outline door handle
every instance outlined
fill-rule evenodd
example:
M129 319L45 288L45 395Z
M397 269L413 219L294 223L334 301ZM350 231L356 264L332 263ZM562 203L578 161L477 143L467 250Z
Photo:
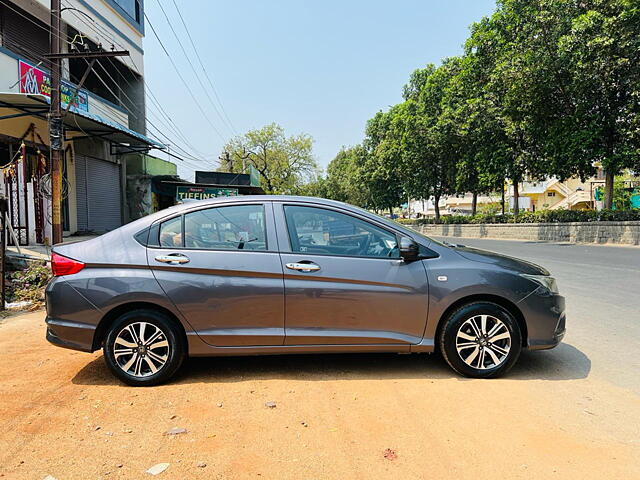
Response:
M305 272L312 272L320 270L320 266L314 263L288 263L284 265L289 269Z
M181 254L170 254L168 255L159 255L155 257L155 260L162 263L166 263L174 265L187 263L191 260L185 255Z

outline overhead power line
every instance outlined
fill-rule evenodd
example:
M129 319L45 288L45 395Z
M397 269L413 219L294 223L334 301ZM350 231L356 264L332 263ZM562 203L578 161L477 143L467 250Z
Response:
M199 102L178 68L173 58L169 53L152 23L145 12L144 15L147 23L151 29L154 35L178 76L203 116L222 141L225 142L226 140L220 132L215 126L202 107L201 103Z
M196 156L201 157L205 162L211 162L205 159L205 154L197 150L187 139L185 134L164 109L154 94L144 76L141 76L141 80L151 100L155 107L171 126L170 130L174 131L177 136L188 148L194 152ZM102 37L120 48L124 48L113 35L113 33L108 30L102 25L88 16L86 17L91 20L91 24L84 22L98 37ZM131 63L134 72L142 72L142 70L132 57L123 57L123 62L125 66L129 67L127 61ZM208 117L204 115L214 130L220 137L224 142L224 139ZM72 9L71 13L82 22L84 19L80 17ZM130 82L126 80L119 70L116 68L121 77L131 86ZM200 105L194 100L202 113L204 114ZM148 23L150 23L149 17L145 17ZM135 78L135 73L131 72L133 77ZM113 65L114 63L110 58L109 60ZM190 92L192 99L194 94ZM158 119L158 115L153 115ZM139 4L139 0L135 1ZM179 71L176 72L180 75Z
M131 57L124 57L124 65L130 70L126 60L130 61L134 70L130 72L134 81L141 81L153 105L158 111L160 115L155 114L151 109L150 112L155 118L166 126L169 126L169 130L174 131L176 135L184 145L189 147L195 154L190 156L199 157L201 161L205 161L204 154L193 147L183 132L167 113L159 102L143 76L137 78L135 73L142 70ZM87 25L98 37L102 36L120 48L125 48L112 35L105 27L98 23L90 17L86 17L93 23ZM132 83L124 75L110 57L108 60L118 74L127 84L132 89ZM85 20L80 17L72 9L71 13L80 20ZM168 124L163 120L160 117L164 118Z
M117 97L117 95L102 77L96 70L92 68L93 72L99 80L107 89L113 96ZM107 70L103 68L103 69L109 78L113 81L115 86L126 96L126 94L112 77ZM157 131L161 131L148 119L147 120L150 125L154 127ZM122 106L133 116L133 112L124 105ZM188 155L189 155L187 151L182 151ZM162 144L163 142L161 139L160 141Z
M161 0L156 0L163 14L165 19L177 42L193 73L214 110L221 121L230 130L232 134L235 134L233 127L227 119L221 114L220 110L211 96L208 89L204 84L194 66L183 44L163 6ZM183 19L183 25L187 31L187 34L190 35L187 27ZM197 55L197 51L194 45L194 50ZM207 76L206 71L204 73L205 77ZM180 15L179 9L178 14Z
M177 142L152 123L145 114L145 120L150 124L165 138L169 141L171 145L175 147L189 157L198 162L212 163L214 165L214 163L203 158L199 158L188 152L179 146L179 142ZM55 38L58 38L65 42L69 42L70 37L67 35L63 36L52 32L46 27L40 24L23 13L5 2L4 0L0 0L0 2L28 21L49 33L53 34ZM29 49L22 47L19 48L28 55L43 62L43 63L49 61L41 55ZM101 66L114 83L115 87L121 91L121 92L131 103L135 108L135 103L130 99L115 80L102 65ZM122 100L120 96L116 95L113 91L99 75L94 69L93 71L99 79L115 98ZM126 105L122 104L123 108L136 119L137 117ZM109 112L102 109L98 108L102 113L109 114ZM155 137L162 143L166 143L155 135L154 134L153 136ZM172 154L173 157L183 160L182 158ZM79 18L76 13L72 10L72 14ZM139 70L134 61L135 69ZM118 42L113 43L121 46ZM189 146L189 141L185 143ZM97 107L95 103L93 107ZM115 70L120 73L118 69Z
M237 132L233 123L227 114L226 110L223 103L213 82L213 76L206 70L198 50L195 45L189 29L175 0L172 0L173 3L188 37L197 59L203 72L205 78L209 84L220 106L220 107L234 134L237 135Z

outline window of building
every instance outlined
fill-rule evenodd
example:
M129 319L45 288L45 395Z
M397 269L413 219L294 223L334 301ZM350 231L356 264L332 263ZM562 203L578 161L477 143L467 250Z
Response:
M43 61L42 56L50 52L49 39L49 27L38 19L16 4L20 2L3 2L10 5L4 5L0 2L0 44L35 65L40 62L40 68L47 69L51 66L47 60Z
M140 0L111 0L115 3L129 16L138 23L140 23L140 18L141 14L140 9Z
M556 192L549 192L547 193L548 197L554 197L556 196Z
M370 223L345 214L321 208L298 206L285 206L285 214L292 250L296 252L316 254L370 257L399 258L396 235Z

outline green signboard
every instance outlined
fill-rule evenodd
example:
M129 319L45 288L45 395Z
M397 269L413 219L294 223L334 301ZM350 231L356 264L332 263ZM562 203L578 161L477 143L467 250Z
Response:
M199 187L181 186L176 186L176 201L182 202L192 200L202 200L212 198L228 196L238 196L238 189L232 188Z
M249 166L250 184L252 186L260 186L260 174L254 166L250 164Z

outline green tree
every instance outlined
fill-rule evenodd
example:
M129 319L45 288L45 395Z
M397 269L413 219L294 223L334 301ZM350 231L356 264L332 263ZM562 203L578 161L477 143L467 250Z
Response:
M570 73L570 80L565 87L567 103L573 106L568 122L558 122L562 126L568 124L568 128L559 128L559 135L567 136L570 140L565 143L571 148L563 149L565 142L555 142L561 156L569 154L583 163L599 161L605 170L605 193L604 208L613 207L615 175L627 168L637 168L640 164L640 133L638 118L640 111L640 6L637 1L625 0L594 0L588 3L589 7L573 18L570 29L558 40L558 60Z
M392 125L396 111L394 106L389 112L379 112L367 122L365 140L363 144L361 168L356 171L356 188L361 188L365 196L364 207L377 210L387 210L392 213L393 208L401 204L404 198L403 180L400 165L400 154L393 134Z
M353 147L343 147L327 167L327 193L329 198L340 201L363 207L370 203L368 196L368 190L364 178L362 170L367 159L367 152L361 144Z
M605 207L610 208L614 200L614 177L626 168L640 170L640 4L635 0L499 0L495 13L472 25L463 56L447 59L438 67L431 65L413 72L403 90L403 102L375 115L367 124L365 139L359 157L349 151L340 152L327 178L329 192L336 197L355 203L353 192L361 192L360 204L379 209L399 205L407 195L417 198L434 198L438 217L437 203L442 195L470 191L475 195L497 189L504 191L505 179L511 179L514 190L514 211L518 212L519 184L525 180L554 176L564 179L573 176L584 178L594 173L596 166L603 166L606 173Z
M260 129L252 130L241 136L234 138L223 149L221 171L240 172L246 171L249 164L254 166L261 176L261 184L267 193L281 194L292 193L308 180L313 179L318 167L312 153L313 140L311 136L304 134L286 137L284 129L275 122Z
M440 219L439 200L446 194L454 193L456 168L460 153L460 137L456 123L445 113L449 111L448 100L449 88L459 71L460 61L457 57L445 60L441 66L437 68L432 65L414 71L404 89L405 102L390 111L394 116L391 126L393 151L402 159L403 183L405 192L415 198L429 198L433 196L436 219Z
M492 166L491 173L503 172L504 177L511 179L514 190L514 214L519 212L519 184L526 177L541 177L549 173L541 161L540 149L536 137L532 135L530 111L526 108L528 104L523 100L527 90L522 86L525 73L523 69L522 50L525 39L518 37L523 28L516 15L506 9L507 1L498 3L499 8L492 16L472 25L471 35L466 44L467 55L472 56L472 62L480 73L480 88L477 93L478 104L487 108L486 115L494 143L482 156Z
M503 188L505 176L505 166L510 159L506 156L507 152L504 132L498 118L495 106L487 98L485 91L488 79L488 72L480 68L477 56L472 51L457 59L457 73L450 79L443 101L443 109L440 122L448 125L456 148L457 160L455 171L455 183L453 190L457 193L471 192L473 196L472 205L472 214L477 213L477 199L479 194L494 192Z
M496 14L475 26L470 45L493 60L490 94L497 98L509 137L513 140L523 139L516 150L518 161L529 175L555 175L561 178L577 175L584 178L596 171L594 166L598 161L606 170L605 207L612 206L614 176L624 168L638 166L639 140L638 118L640 97L640 8L635 0L504 0L499 2Z
M331 198L331 197L328 191L328 179L318 173L313 179L309 180L296 188L292 193L296 195L323 198Z

